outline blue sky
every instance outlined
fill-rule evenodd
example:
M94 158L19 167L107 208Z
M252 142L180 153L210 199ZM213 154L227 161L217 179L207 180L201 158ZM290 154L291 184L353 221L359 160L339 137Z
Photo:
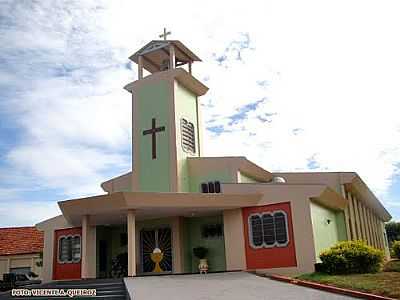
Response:
M400 120L398 116L400 70L400 43L394 38L400 25L397 1L300 1L255 1L245 8L232 3L206 1L190 10L179 10L179 0L166 7L165 2L142 3L138 6L131 1L2 1L0 7L0 226L30 225L59 213L56 201L102 193L99 183L131 169L131 111L129 94L121 88L136 77L136 66L127 59L130 55L150 40L155 39L166 25L172 32L172 38L181 40L202 58L203 62L194 65L194 74L211 88L202 101L205 132L205 150L207 155L243 155L271 171L357 171L396 219L400 219Z

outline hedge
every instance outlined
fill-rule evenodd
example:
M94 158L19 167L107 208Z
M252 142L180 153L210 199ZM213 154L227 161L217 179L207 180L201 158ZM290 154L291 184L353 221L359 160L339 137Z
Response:
M367 245L364 241L344 241L338 243L334 246L320 254L320 257L322 264L320 269L329 274L333 274L376 273L381 269L384 259L384 252Z
M392 252L395 258L396 258L400 259L400 241L394 241L392 244Z

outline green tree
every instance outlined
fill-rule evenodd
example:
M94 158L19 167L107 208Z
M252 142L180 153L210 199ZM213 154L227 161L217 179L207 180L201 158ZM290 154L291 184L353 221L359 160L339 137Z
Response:
M400 240L400 222L397 222L393 221L385 224L385 228L387 233L387 237L390 245L394 242L392 241Z

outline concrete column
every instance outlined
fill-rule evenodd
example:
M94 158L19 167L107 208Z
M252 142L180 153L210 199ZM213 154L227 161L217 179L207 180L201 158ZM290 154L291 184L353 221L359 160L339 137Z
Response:
M371 212L370 217L370 221L372 229L373 234L374 246L376 248L378 248L378 240L376 228L374 221L374 214L375 213Z
M175 68L175 50L173 44L170 44L169 47L169 57L170 61L169 65L170 65L169 69L171 70Z
M347 203L347 205L344 210L345 220L346 229L347 239L348 240L352 239L351 230L349 211L349 203ZM342 183L341 187L342 197L346 199L346 194L345 187ZM347 202L349 202L348 199Z
M136 234L135 227L135 221L136 217L135 214L135 210L129 210L127 214L127 224L128 246L128 276L135 276L136 274L136 256L135 249L136 249L135 245L136 241L135 234Z
M371 246L375 247L375 241L373 229L373 225L371 219L371 213L369 208L367 207L366 211L367 219L369 225L369 229L371 240Z
M367 238L365 228L365 224L363 216L362 204L360 200L357 199L358 208L359 216L361 227L360 226L362 238L365 242L367 242Z
M357 200L354 196L350 194L351 199L352 199L354 211L355 219L356 229L356 233L357 239L362 239L361 226L360 220L358 207Z
M366 217L366 208L362 202L360 201L362 216L362 217L364 224L365 239L368 245L369 243L370 245L370 238L368 228L368 223Z
M225 247L226 269L227 271L242 270L246 270L245 244L243 230L243 220L242 211L239 207L239 209L223 210L224 234Z
M139 80L143 78L143 57L140 55L138 58L138 78Z
M349 210L350 222L351 234L351 238L352 240L356 240L357 238L357 231L355 223L355 215L354 211L353 202L350 193L347 193L348 204Z
M184 272L184 268L183 245L183 218L181 217L174 217L172 220L172 239L173 261L173 273L182 273Z
M189 73L192 74L192 64L191 60L188 64L189 68Z
M379 229L377 225L376 217L377 216L373 215L373 224L376 234L377 246L375 247L380 248L381 248L380 241L380 234Z
M373 246L373 238L371 229L371 225L369 217L369 209L366 205L364 208L365 217L367 225L367 231L369 239L369 245Z
M376 220L378 230L379 244L381 249L384 249L383 234L383 232L381 222L377 217Z
M89 227L88 222L89 217L88 215L84 215L82 219L82 229L81 250L81 255L82 253L81 262L81 277L84 278L88 278L88 230L89 232L88 227Z

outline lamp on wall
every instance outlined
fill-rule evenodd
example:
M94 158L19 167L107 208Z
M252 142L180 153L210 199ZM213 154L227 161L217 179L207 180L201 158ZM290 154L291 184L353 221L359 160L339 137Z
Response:
M329 219L326 220L327 225L329 225L331 222L331 220Z

